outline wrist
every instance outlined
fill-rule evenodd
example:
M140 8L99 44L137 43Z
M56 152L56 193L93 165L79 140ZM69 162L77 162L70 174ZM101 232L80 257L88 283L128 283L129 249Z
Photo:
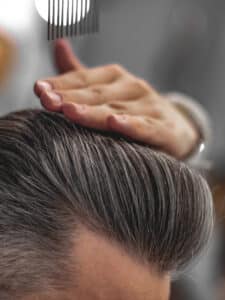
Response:
M192 143L192 149L190 149L189 154L187 154L185 158L189 160L194 160L198 159L200 154L202 156L208 146L211 139L211 128L207 112L203 109L201 105L196 102L191 98L185 95L178 93L169 93L165 96L185 117L189 122L190 126L195 130L196 136L195 142Z

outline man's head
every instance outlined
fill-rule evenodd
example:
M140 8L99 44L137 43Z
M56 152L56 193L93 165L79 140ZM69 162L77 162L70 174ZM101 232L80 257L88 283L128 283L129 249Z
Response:
M212 209L210 193L204 180L184 165L160 153L153 151L148 147L125 141L116 136L112 137L77 126L68 121L62 115L39 111L25 111L11 114L0 119L0 299L24 299L82 300L97 299L150 300L166 299L169 292L169 281L171 272L181 269L200 252L208 239L212 226Z

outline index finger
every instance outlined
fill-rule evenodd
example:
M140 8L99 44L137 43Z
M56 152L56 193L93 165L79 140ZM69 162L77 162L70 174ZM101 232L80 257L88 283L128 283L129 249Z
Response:
M55 41L54 46L54 56L55 64L59 72L59 73L63 73L68 72L73 70L77 70L81 69L86 68L80 61L79 59L74 53L71 46L67 40L63 39L59 39Z

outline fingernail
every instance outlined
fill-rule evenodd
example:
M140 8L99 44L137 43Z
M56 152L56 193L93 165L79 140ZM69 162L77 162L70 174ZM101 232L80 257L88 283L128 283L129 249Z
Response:
M56 104L61 104L62 102L62 97L60 95L53 92L46 92L46 95Z
M36 85L37 93L40 95L42 91L52 90L52 88L51 84L45 81L37 81Z

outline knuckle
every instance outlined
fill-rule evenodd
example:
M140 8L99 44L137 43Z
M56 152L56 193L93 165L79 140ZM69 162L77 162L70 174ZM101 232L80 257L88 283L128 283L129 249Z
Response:
M88 84L87 76L86 76L85 72L81 71L78 71L76 75L77 76L77 80L79 84L79 87L82 88L87 86Z
M166 123L166 126L169 128L171 128L169 129L174 131L172 133L174 133L175 128L176 130L176 123L174 121L170 120L169 119Z
M133 85L140 91L144 94L146 94L150 92L151 90L149 85L145 80L141 79L136 79L138 80L134 81Z
M108 69L114 74L118 76L123 74L124 73L124 69L121 65L117 64L112 64L108 66Z
M105 97L106 95L106 91L104 87L100 87L96 86L97 87L93 86L95 87L91 87L91 90L94 95L98 97Z
M97 100L102 103L106 102L106 95L103 87L95 86L93 86L89 88L90 91L95 99L99 99Z
M124 104L119 102L111 102L107 105L112 109L123 111L125 110Z
M50 83L50 85L53 90L58 89L60 89L61 85L61 81L56 78L57 79L51 79L53 78L49 79L46 79L45 82L47 82L49 85Z
M158 119L162 119L163 117L163 113L161 108L156 106L156 107L151 108L150 113L151 117Z
M55 92L54 90L55 94L59 96L62 102L63 100L63 102L66 101L67 101L71 99L71 95L70 94L65 92L61 90L55 90Z
M96 94L101 95L103 92L103 88L99 86L92 86L88 88L90 91Z

